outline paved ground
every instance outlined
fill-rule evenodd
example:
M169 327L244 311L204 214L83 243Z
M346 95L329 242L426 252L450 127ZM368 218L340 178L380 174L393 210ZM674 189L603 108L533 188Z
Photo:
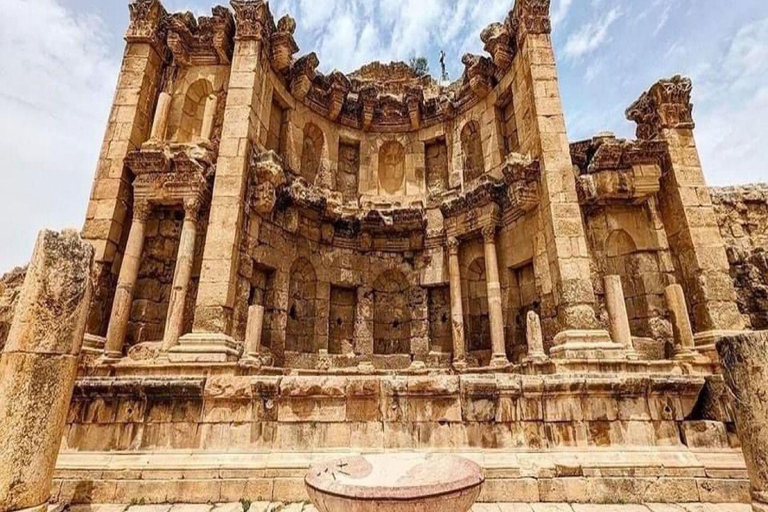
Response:
M645 504L623 505L595 505L548 503L531 504L517 503L502 503L498 504L476 504L470 512L752 512L751 506L742 504ZM245 502L213 505L184 504L168 505L127 505L115 504L81 505L69 507L69 512L318 512L311 504L299 503L289 504L262 502L249 503Z

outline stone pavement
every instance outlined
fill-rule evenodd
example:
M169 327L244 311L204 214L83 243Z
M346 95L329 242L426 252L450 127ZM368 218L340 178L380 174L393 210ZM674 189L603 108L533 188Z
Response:
M706 504L700 503L678 504L651 504L603 505L584 504L544 503L529 504L521 503L497 503L493 504L481 503L474 506L471 512L751 512L751 506L744 504ZM312 504L298 503L287 504L271 502L242 503L210 504L179 504L153 505L99 504L70 506L67 512L318 512ZM52 505L48 512L64 512L60 506Z

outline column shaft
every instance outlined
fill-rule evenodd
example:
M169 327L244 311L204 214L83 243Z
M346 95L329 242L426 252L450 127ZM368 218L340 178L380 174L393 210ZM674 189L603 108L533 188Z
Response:
M500 283L495 240L495 228L493 229L487 229L483 231L485 254L487 297L488 302L492 349L492 366L508 364L504 334L503 315Z
M207 97L205 108L201 132L201 138L206 141L210 141L213 134L214 123L216 111L218 107L218 97L216 94L212 94Z
M622 284L620 276L614 275L604 276L605 303L609 318L609 330L612 341L623 345L629 353L634 353L634 348Z
M452 327L453 353L453 362L463 364L466 359L466 352L464 322L462 298L461 291L461 283L459 253L459 242L455 238L448 241L449 261L449 273Z
M150 140L156 142L161 142L165 140L166 136L172 98L170 94L166 92L161 92L159 96L156 110L151 132Z
M265 310L263 306L257 305L253 305L249 308L245 339L245 344L244 357L254 359L259 357L260 351Z
M185 216L181 234L173 282L165 328L161 352L166 352L178 344L180 338L183 333L185 311L194 258L197 233L198 216L200 205L195 202L185 207Z
M145 238L145 228L150 209L149 205L145 203L139 203L134 206L134 215L124 253L111 313L105 346L105 357L110 358L118 358L122 357L123 346L130 316L135 285L138 277Z

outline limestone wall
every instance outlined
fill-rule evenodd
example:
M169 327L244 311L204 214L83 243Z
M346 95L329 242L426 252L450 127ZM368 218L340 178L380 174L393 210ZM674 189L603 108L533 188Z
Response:
M736 291L739 310L744 317L747 326L752 329L761 330L768 328L768 222L768 185L763 184L710 189L720 232L725 243L731 275Z

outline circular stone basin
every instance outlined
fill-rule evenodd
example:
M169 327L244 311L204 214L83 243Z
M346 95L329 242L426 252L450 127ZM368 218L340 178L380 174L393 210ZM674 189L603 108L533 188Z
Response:
M305 479L306 488L310 498L320 512L416 512L466 512L476 501L484 481L482 469L474 462L460 457L442 454L423 454L409 453L354 456L321 463L311 467Z

